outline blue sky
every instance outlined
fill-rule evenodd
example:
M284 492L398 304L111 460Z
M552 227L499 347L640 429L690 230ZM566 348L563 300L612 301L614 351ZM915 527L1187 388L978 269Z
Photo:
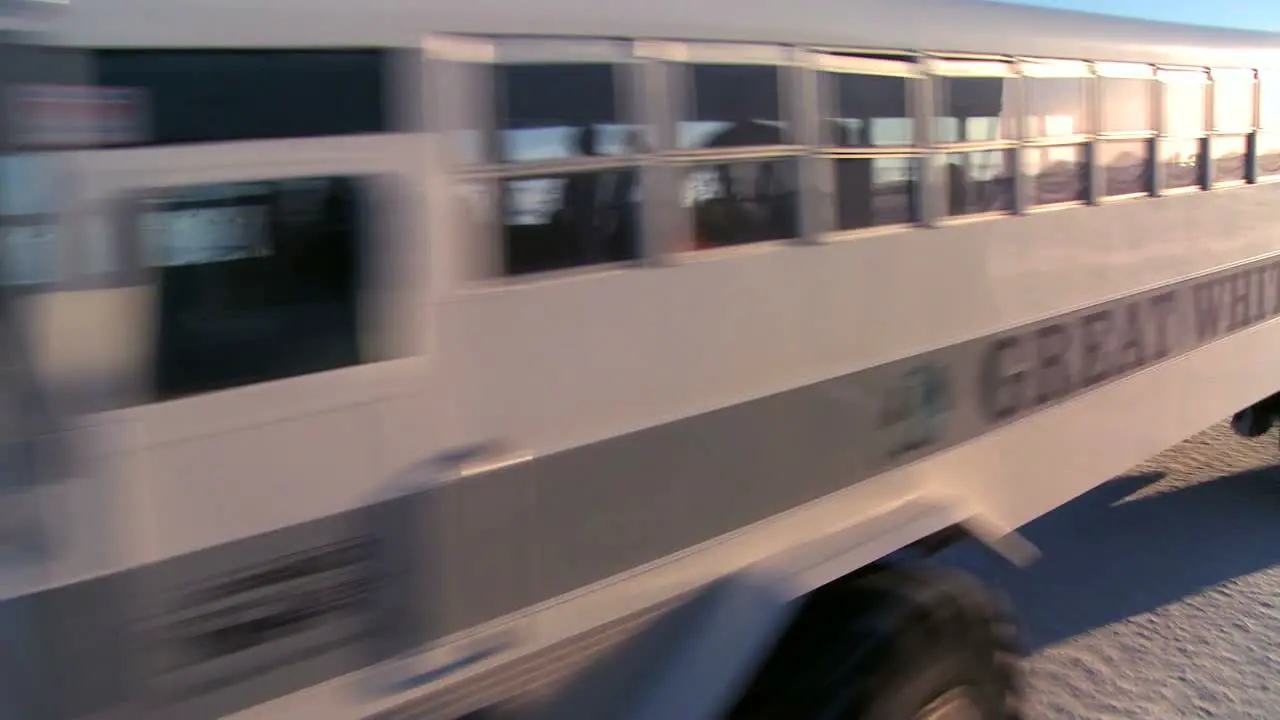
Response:
M1064 9L1073 9L1170 21L1274 31L1280 32L1280 0L1004 0L1011 2Z

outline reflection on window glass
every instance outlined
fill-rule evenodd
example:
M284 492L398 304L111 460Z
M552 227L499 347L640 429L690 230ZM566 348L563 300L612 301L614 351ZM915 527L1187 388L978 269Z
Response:
M1089 129L1086 89L1084 78L1028 78L1023 81L1027 114L1026 133L1028 137L1060 137L1086 133Z
M1013 210L1013 189L1014 179L1012 150L992 150L963 153L952 153L947 156L947 168L949 195L949 214L955 216L994 212L1005 212Z
M4 241L0 247L0 281L9 285L21 285L47 283L56 279L57 256L57 230L55 226L43 223L36 225L0 225L0 240Z
M349 178L300 178L285 180L200 186L165 191L144 203L140 225L151 261L158 270L155 394L164 399L324 371L362 362L356 326L364 196L359 181Z
M1248 149L1248 138L1244 136L1214 136L1211 146L1214 164L1214 182L1219 183L1243 181L1247 179Z
M1215 73L1212 87L1214 112L1213 119L1215 129L1220 131L1245 133L1253 129L1255 104L1255 82L1252 72Z
M60 177L53 155L34 154L0 157L0 216L42 215L57 213L61 202L57 191Z
M1203 176L1200 163L1203 149L1201 140L1175 139L1161 142L1161 161L1165 171L1165 188L1174 189L1202 186Z
M264 205L184 206L146 214L139 221L148 263L157 266L183 265L214 262L259 256L271 252L268 243L268 208Z
M916 189L919 176L919 160L912 158L836 159L836 222L838 230L848 230L914 222L918 219Z
M1261 76L1259 92L1259 126L1263 128L1280 130L1280 73L1271 73Z
M1082 201L1087 198L1088 176L1088 166L1085 160L1085 148L1081 145L1054 147L1030 147L1024 149L1025 170L1030 184L1030 204L1037 205Z
M831 143L838 146L855 147L901 147L914 145L914 122L908 113L907 94L913 80L907 78L839 73L828 73L829 86L835 94L834 115L831 119Z
M633 169L507 180L503 184L504 228L507 274L514 275L631 260L638 257L639 195L637 172Z
M1280 134L1259 133L1256 137L1258 145L1257 155L1258 177L1280 175Z
M1101 195L1111 197L1142 193L1150 193L1152 188L1151 161L1151 142L1146 140L1134 141L1110 141L1098 144L1099 162L1102 167L1102 180Z
M496 70L496 81L501 100L498 127L502 160L514 162L563 159L576 157L625 155L635 151L636 127L626 124L616 106L615 67L609 64L500 65Z
M1205 82L1206 76L1199 72L1171 72L1163 73L1165 98L1164 103L1164 134L1174 137L1193 137L1201 134L1207 129L1206 102L1208 86Z
M1155 86L1153 80L1132 78L1101 78L1099 93L1101 106L1102 124L1100 132L1140 132L1153 130L1152 95Z
M12 285L38 284L53 281L58 277L58 231L57 219L63 200L59 192L60 175L52 155L33 154L0 157L0 282Z
M681 193L682 206L693 211L694 248L701 249L797 237L798 229L796 168L794 160L766 160L762 161L739 161L702 165L692 168L686 178Z
M779 68L774 66L718 65L688 65L685 69L689 82L691 100L686 118L677 124L677 147L684 149L721 148L785 144L790 142L784 117L781 111Z
M144 90L148 101L150 142L160 144L379 133L394 130L385 100L391 87L388 50L256 49L246 50L110 49L93 53L100 85Z
M1015 119L1012 102L1013 80L1005 78L959 77L941 77L934 82L938 89L937 122L937 138L939 142L975 142L1015 138Z

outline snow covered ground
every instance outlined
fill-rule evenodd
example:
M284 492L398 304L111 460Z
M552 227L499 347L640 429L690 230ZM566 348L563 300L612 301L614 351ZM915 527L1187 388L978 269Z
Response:
M1274 433L1256 440L1240 439L1222 424L1192 438L1025 528L1025 533L1045 554L1028 570L1017 570L963 547L946 559L971 569L1008 592L1027 633L1028 720L1179 720L1186 718L1266 719L1280 718L1280 453Z

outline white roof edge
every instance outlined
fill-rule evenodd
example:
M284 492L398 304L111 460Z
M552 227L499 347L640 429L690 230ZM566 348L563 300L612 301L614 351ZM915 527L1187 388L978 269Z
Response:
M422 36L435 32L687 39L978 53L1160 63L1280 67L1280 35L1246 30L1218 29L974 0L608 0L255 0L74 0L65 15L51 24L56 41L74 45L210 47L279 46L372 46L417 47Z

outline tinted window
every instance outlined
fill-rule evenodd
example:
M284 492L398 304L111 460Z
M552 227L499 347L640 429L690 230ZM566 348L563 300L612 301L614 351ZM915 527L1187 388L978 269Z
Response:
M1029 137L1061 137L1089 132L1088 112L1085 79L1081 78L1027 78L1024 82L1025 101L1027 110L1026 133Z
M1201 140L1173 139L1161 142L1161 161L1164 165L1165 177L1164 186L1169 189L1173 189L1202 186L1203 182L1201 164L1203 145Z
M1147 140L1109 141L1098 145L1099 161L1102 166L1102 181L1101 194L1105 196L1118 196L1141 193L1148 193L1152 190L1151 173L1151 142Z
M1259 123L1260 127L1271 130L1280 129L1280 74L1268 74L1261 77L1259 92Z
M1101 78L1099 93L1101 105L1102 125L1101 132L1135 132L1150 131L1154 129L1152 105L1153 80L1132 78Z
M837 197L836 211L836 226L840 231L914 222L918 219L916 187L919 177L919 160L912 158L862 158L835 160Z
M1007 212L1013 209L1013 183L1014 173L1013 152L1005 150L993 150L964 153L955 153L947 155L947 164L949 195L949 214L957 216L993 212Z
M779 68L774 66L716 65L686 65L690 89L690 99L685 118L678 124L677 143L680 149L722 148L785 144L790 142L781 103Z
M1258 133L1257 138L1258 147L1257 156L1258 173L1259 177L1280 175L1280 135Z
M139 88L145 91L150 113L150 129L153 143L185 143L373 133L390 130L384 103L387 54L379 51L306 51L278 50L256 51L106 50L97 52L99 83L109 86Z
M506 273L512 275L630 260L638 257L639 199L638 174L633 168L620 170L504 180L503 185L503 205Z
M900 147L914 145L914 122L909 113L907 101L911 78L839 73L827 73L827 86L834 95L830 142L834 145L848 147L893 146Z
M357 340L356 315L364 183L348 178L301 178L277 181L199 186L169 191L146 202L139 223L146 256L158 273L155 393L162 399L267 381L348 366L361 361Z
M1207 129L1207 76L1201 72L1170 71L1160 73L1164 83L1164 133L1170 136L1192 137L1201 134Z
M1024 149L1025 169L1030 186L1029 201L1033 206L1086 200L1088 168L1085 158L1085 149L1082 144L1054 147L1029 147Z
M798 233L796 168L795 160L764 160L760 161L739 161L700 165L690 169L682 190L682 205L691 210L693 216L694 248L701 249L764 241L795 238Z
M1012 109L1013 79L990 77L940 77L935 83L938 90L937 123L937 141L942 142L976 142L1009 139L1015 137L1013 124L1016 117Z
M1244 136L1217 136L1212 139L1212 149L1214 164L1214 182L1218 183L1243 181L1247 179L1248 151L1248 138Z
M1213 116L1214 128L1221 131L1246 133L1253 129L1255 122L1255 80L1252 72L1215 72L1212 86L1214 111Z
M636 151L640 140L633 128L622 121L623 113L618 109L615 66L607 64L502 65L495 71L499 97L498 125L501 160L518 162L602 155L625 155Z
M58 276L58 218L60 198L58 191L59 178L50 155L16 155L0 158L0 283L15 285L39 284L53 281Z

